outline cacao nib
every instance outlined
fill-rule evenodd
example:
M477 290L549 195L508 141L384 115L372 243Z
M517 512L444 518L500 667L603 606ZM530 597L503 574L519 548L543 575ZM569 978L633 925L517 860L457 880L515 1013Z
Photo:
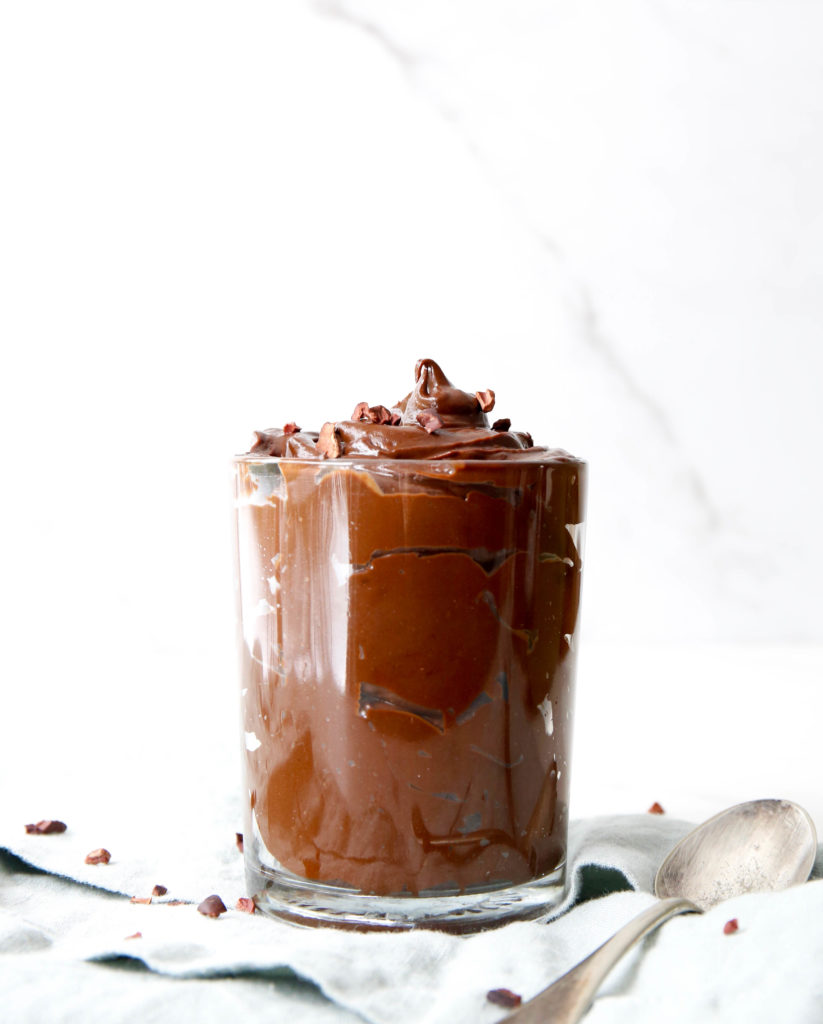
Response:
M67 828L66 824L57 820L42 820L34 824L29 824L25 825L25 831L29 834L36 834L40 835L49 834L59 834L65 832Z
M317 443L317 449L328 458L336 458L340 456L341 452L339 441L337 437L334 423L328 422L323 425L320 431Z
M90 852L85 858L85 863L90 865L103 864L107 864L110 862L111 856L110 852L104 848L100 848Z
M514 1008L519 1006L522 1001L522 997L508 989L504 988L490 990L487 994L487 1000L493 1004L507 1008Z
M214 894L207 897L198 905L197 910L204 916L215 918L226 912L227 908L219 896Z
M430 434L443 427L443 423L439 416L430 412L425 411L418 414L417 419L419 424L426 432Z
M488 389L483 391L479 391L475 393L476 397L481 409L484 413L492 410L495 403L495 391Z

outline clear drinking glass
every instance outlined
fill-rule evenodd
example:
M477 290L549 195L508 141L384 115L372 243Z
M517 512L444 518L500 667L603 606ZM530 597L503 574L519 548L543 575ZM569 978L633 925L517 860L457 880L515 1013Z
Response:
M540 917L561 899L565 881L571 729L582 555L586 464L562 453L547 453L546 461L427 461L343 458L326 461L247 456L235 459L241 670L247 789L245 855L248 884L260 910L298 922L368 928L440 927L463 932L518 918Z

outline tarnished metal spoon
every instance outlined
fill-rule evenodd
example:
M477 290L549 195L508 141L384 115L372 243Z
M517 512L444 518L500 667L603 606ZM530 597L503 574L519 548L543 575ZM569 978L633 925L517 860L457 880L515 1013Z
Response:
M702 912L727 899L748 893L781 890L808 880L817 853L817 840L814 825L806 810L786 800L767 799L743 803L727 809L696 828L675 846L659 867L653 888L660 901L636 917L582 962L504 1019L507 1024L573 1024L583 1017L603 980L621 957L646 934L670 918L681 913Z

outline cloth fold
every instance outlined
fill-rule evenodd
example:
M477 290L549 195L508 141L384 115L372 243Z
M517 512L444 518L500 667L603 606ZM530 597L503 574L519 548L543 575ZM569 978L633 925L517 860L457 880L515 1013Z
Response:
M85 854L100 844L100 837L80 826L57 836L31 836L0 821L0 952L0 979L12 1020L63 1021L62 991L72 978L91 986L111 968L129 980L120 987L99 986L111 995L82 1008L83 1021L132 1019L141 1000L151 1003L154 1021L179 1020L196 997L198 1021L228 1020L226 986L235 995L237 1013L254 1012L265 986L265 1003L308 1021L362 1019L376 1023L497 1021L507 1012L486 1000L488 990L505 987L527 999L584 957L654 899L650 891L659 861L692 826L665 816L637 815L574 821L570 833L570 892L549 923L520 922L465 938L434 932L363 934L326 929L302 929L232 909L244 890L242 859L228 831L209 854L193 857L187 844L158 850L146 842L129 847L121 834L109 865L85 865ZM815 881L786 893L741 897L693 919L675 919L612 972L589 1015L596 1022L671 1020L820 1021L823 1008L823 985L818 966L823 950L823 882ZM218 919L203 918L193 905L215 891L230 909ZM789 996L775 980L772 998L751 999L741 987L747 977L764 992L764 980L776 975L792 989ZM682 983L684 964L705 964L705 975L686 989ZM123 897L147 898L158 883L169 891L147 905ZM723 924L737 916L740 931L724 935ZM118 1002L118 992L128 993L130 1018ZM214 999L202 997L203 979L210 979ZM23 983L40 966L38 985Z

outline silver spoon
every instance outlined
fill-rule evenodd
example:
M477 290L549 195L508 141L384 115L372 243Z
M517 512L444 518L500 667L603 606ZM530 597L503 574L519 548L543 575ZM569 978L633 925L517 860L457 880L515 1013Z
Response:
M769 799L747 802L729 808L700 825L677 844L660 865L653 888L660 901L633 919L598 949L547 988L505 1018L505 1024L573 1024L583 1017L604 979L623 954L650 931L677 914L704 911L727 899L750 892L778 891L808 880L815 858L818 844L813 822L805 810L790 801Z

